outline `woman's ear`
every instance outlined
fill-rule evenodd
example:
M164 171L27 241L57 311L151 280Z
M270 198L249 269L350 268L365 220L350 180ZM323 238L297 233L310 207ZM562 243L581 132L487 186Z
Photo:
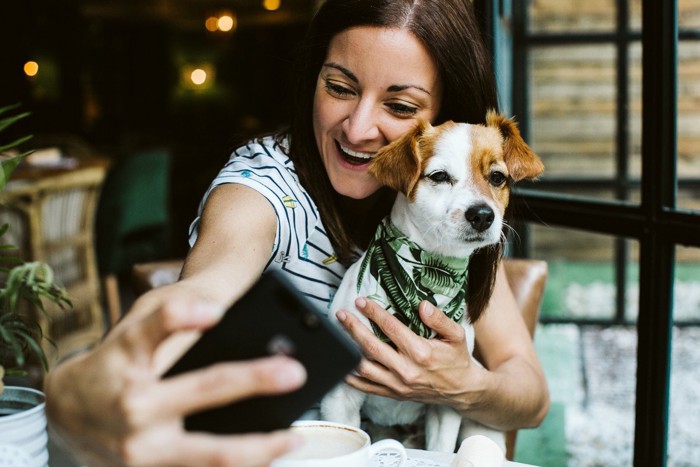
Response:
M431 132L433 128L428 122L419 121L417 125L402 136L379 150L369 167L369 172L379 181L397 191L401 192L408 197L421 176L421 162L420 139L426 134Z
M512 118L508 119L504 116L492 110L487 113L486 121L488 126L497 128L500 132L503 138L503 143L504 159L511 178L516 182L522 179L533 179L540 175L544 172L544 166L541 160L525 142L522 138L515 122Z

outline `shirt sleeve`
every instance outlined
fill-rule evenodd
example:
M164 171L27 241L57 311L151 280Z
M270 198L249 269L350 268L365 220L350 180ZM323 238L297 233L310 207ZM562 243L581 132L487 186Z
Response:
M260 142L251 142L237 149L212 183L200 203L197 216L190 226L189 233L189 242L192 247L197 241L199 224L205 204L213 189L223 184L234 183L245 185L255 190L264 196L272 206L277 216L277 230L274 245L270 257L270 261L282 262L286 257L297 257L305 246L306 240L315 227L319 217L314 204L299 183L291 161L270 137Z

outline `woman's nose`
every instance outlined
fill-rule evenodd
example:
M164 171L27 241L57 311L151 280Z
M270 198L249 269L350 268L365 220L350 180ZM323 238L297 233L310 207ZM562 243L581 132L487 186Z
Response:
M380 134L377 116L374 111L373 107L365 102L360 101L342 123L342 129L349 143L357 144L366 141L376 139Z

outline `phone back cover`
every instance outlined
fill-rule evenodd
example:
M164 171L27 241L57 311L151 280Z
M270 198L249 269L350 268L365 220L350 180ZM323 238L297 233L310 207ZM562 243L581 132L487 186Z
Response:
M279 353L287 354L303 363L307 372L307 381L303 387L293 392L281 395L256 397L191 415L185 418L186 430L222 433L239 433L276 430L288 426L322 397L359 363L360 353L355 343L325 317L315 305L296 291L281 273L267 272L248 293L229 309L218 325L206 331L193 347L166 373L165 377L203 367L217 362L247 360Z

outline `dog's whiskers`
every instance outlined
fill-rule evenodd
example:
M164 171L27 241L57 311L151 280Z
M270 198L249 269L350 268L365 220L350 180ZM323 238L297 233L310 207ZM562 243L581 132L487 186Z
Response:
M519 243L521 240L520 236L516 229L509 225L505 222L503 222L503 228L501 231L500 236L501 240L504 245L508 244L509 236L511 237L513 243Z
M430 225L429 225L425 232L428 234L429 238L434 238L438 240L442 241L445 236L445 229L440 229L441 225L434 223Z

